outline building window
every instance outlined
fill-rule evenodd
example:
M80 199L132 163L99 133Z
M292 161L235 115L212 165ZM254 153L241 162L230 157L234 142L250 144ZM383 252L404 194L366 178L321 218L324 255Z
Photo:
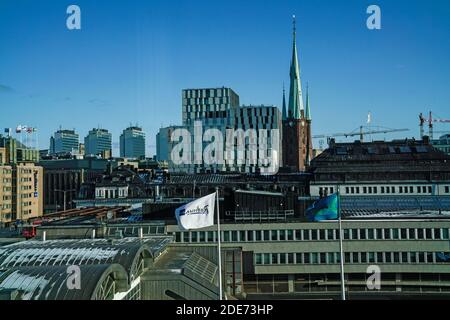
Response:
M303 253L296 253L296 262L297 264L301 264L303 263L302 254Z
M279 263L282 264L286 264L286 254L284 253L280 253L279 256Z
M326 253L321 253L319 254L320 258L320 262L321 264L325 264L327 263L326 258Z
M416 234L415 229L409 229L409 239L411 240L416 239Z
M386 263L392 263L392 253L390 252L386 252L385 255L385 259Z
M278 261L278 254L274 253L272 254L271 255L271 264L276 264L280 263Z
M368 239L370 240L374 240L375 238L375 230L373 229L368 229Z
M294 239L294 231L292 230L287 230L287 240L289 241L293 241Z
M288 253L287 256L287 263L290 264L294 264L294 254L292 253Z
M295 230L295 237L296 241L298 241L302 240L302 235L301 237L302 230Z
M394 252L394 263L400 263L400 253L398 252Z
M254 241L254 231L250 230L252 231L247 231L247 241L250 242Z
M279 240L281 241L285 241L286 239L286 231L284 230L279 230Z
M445 186L445 193L450 193L450 186Z
M334 264L335 262L335 254L333 253L328 253L328 263L330 264Z
M353 252L352 255L352 263L359 263L359 256L357 252Z
M264 253L263 256L263 264L270 264L270 260L271 256L269 253Z
M334 231L336 230L332 229L328 229L327 232L327 240L334 240Z
M270 241L270 230L264 230L263 233L263 241Z
M318 230L319 235L319 239L317 240L326 240L325 237L326 239L325 233L326 235L326 230L322 229Z
M376 229L376 238L379 240L383 239L383 229Z
M377 263L384 263L383 254L383 252L377 252Z
M258 253L256 254L255 255L255 264L257 265L261 265L262 263L262 254Z
M277 230L272 230L271 233L271 241L277 241L278 239Z
M366 240L367 238L367 229L360 229L360 240Z
M399 229L393 229L393 239L398 240L400 236L399 231Z
M310 235L312 230L303 230L303 240L309 241L311 240L311 236Z
M305 265L306 264L310 264L311 262L311 258L310 253L304 253L303 256Z
M401 255L402 263L409 263L408 257L408 253L406 252L402 252Z

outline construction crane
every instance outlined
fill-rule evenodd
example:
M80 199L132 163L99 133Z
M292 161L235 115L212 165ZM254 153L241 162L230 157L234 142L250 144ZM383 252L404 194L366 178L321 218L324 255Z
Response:
M357 129L349 133L336 133L330 134L314 135L312 138L314 139L327 138L327 140L334 137L346 137L346 138L355 136L359 136L361 142L365 141L364 140L364 136L366 135L379 134L383 134L395 132L400 132L409 131L409 129L394 129L379 127L374 127L378 130L373 130L372 127L368 127L369 131L364 131L365 127L361 126L360 126L358 131L356 131Z
M425 122L428 122L429 132L429 137L432 141L433 139L434 130L433 125L435 123L450 123L450 119L434 118L433 119L433 115L431 111L429 113L429 117L430 118L426 119L421 112L419 115L419 121L420 135L421 139L423 139L424 133L424 126Z

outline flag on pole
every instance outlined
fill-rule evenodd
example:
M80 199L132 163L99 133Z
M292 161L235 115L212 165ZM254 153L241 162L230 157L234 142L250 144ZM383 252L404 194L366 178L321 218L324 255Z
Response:
M370 124L372 120L371 117L371 113L369 110L367 117L367 124Z
M185 230L196 229L207 227L214 225L214 217L215 201L216 193L211 194L195 200L180 207L175 210L175 214L177 219L178 224L181 228Z
M308 221L313 222L337 219L339 214L338 213L338 202L339 200L337 192L327 197L325 197L316 201L306 210L306 214Z
M4 130L4 134L5 133L9 136L11 136L12 129L10 128L5 128Z

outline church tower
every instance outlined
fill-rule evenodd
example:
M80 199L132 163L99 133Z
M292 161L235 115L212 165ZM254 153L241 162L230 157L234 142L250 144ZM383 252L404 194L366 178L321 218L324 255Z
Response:
M298 61L298 56L296 42L296 21L294 15L293 20L293 45L290 72L290 82L288 108L286 118L283 117L283 166L293 172L305 171L309 165L312 153L311 118L309 102L309 94L307 91L306 106L306 112L303 103L302 89L300 75L300 67Z

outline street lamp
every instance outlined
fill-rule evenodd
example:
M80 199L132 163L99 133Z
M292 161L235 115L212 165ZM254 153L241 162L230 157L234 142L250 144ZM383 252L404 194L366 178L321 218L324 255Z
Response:
M58 192L63 192L64 196L63 207L64 210L62 211L66 211L66 193L68 192L72 192L76 191L76 189L64 190L59 189L55 189L55 195L57 191ZM56 195L55 196L55 204L56 202Z

